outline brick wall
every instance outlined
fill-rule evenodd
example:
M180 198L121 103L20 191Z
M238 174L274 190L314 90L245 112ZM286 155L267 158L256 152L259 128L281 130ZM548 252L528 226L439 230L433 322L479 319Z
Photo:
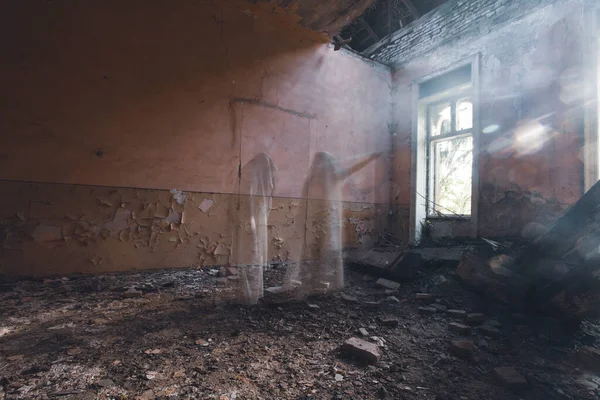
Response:
M449 0L444 4L390 37L391 41L375 49L369 56L371 58L386 64L400 64L410 59L421 55L446 42L469 36L480 36L488 34L491 30L525 15L536 8L556 2L558 0Z

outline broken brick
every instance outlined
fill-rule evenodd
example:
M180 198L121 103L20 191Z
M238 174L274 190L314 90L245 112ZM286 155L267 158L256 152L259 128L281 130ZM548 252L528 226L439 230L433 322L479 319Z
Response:
M379 278L376 282L377 285L384 288L392 290L397 290L401 287L400 283L389 280L383 278Z
M494 375L499 382L511 389L515 390L522 389L527 386L527 381L515 368L511 367L499 367L494 369Z
M462 310L456 310L452 309L447 311L448 315L450 315L452 318L464 320L465 319L467 315L466 311Z
M427 302L432 302L436 299L435 298L432 294L426 293L417 293L416 295L416 299L420 301Z
M238 269L235 267L228 267L227 270L228 275L238 275L239 273Z
M457 341L453 341L449 348L449 353L459 358L465 359L469 359L472 357L475 347L472 341L462 340Z
M469 335L471 332L471 328L468 326L460 323L454 322L449 324L449 330L453 332L457 333L461 335Z
M437 311L437 309L433 307L419 307L418 311L419 310L422 313L431 314L435 314Z
M358 299L356 297L342 293L340 295L343 300L350 303L358 303Z
M501 336L501 331L496 328L495 328L491 326L486 325L479 327L479 332L484 335L487 336L492 337L496 337Z
M378 346L374 344L358 338L353 337L349 339L343 344L341 349L346 352L362 360L367 363L373 364L378 362L380 357L379 348Z
M472 313L467 315L466 319L467 323L475 325L483 323L486 319L484 314L480 313Z
M381 320L379 321L383 324L381 325L392 327L397 327L399 324L399 322L397 318L393 317L383 317L379 319Z
M134 288L130 288L124 292L123 295L126 298L137 298L142 297L143 293L141 292L143 291L137 290Z

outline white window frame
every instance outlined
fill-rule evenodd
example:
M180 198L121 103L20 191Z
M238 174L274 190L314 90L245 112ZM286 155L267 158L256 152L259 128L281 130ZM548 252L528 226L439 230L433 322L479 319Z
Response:
M436 170L435 164L436 160L433 154L433 148L436 143L457 138L473 136L473 124L470 129L456 130L456 106L457 102L468 97L472 103L471 84L462 86L455 87L440 96L435 95L427 98L420 99L420 102L424 104L426 108L426 114L427 154L428 161L427 168L427 185L426 189L427 207L427 218L449 218L455 217L470 218L471 215L454 215L447 210L442 217L438 216L432 212L434 203L437 199L435 194L436 186L436 178L435 174ZM446 134L432 136L431 129L431 109L434 107L449 102L451 110L450 115L451 132Z
M428 167L428 154L429 150L427 109L432 102L444 99L444 94L421 99L419 93L420 85L432 79L439 77L462 67L471 65L471 80L468 85L469 90L461 94L457 93L457 87L448 91L461 97L470 97L473 105L473 126L472 130L473 144L471 215L459 217L465 220L468 225L469 236L477 238L478 230L479 178L479 160L480 102L479 90L480 62L480 54L479 53L455 63L450 64L433 74L428 75L412 82L412 108L413 112L412 119L411 152L411 196L409 241L414 244L419 243L421 236L421 228L426 222L428 218L428 195L427 191ZM448 215L446 219L453 219L452 215ZM459 137L466 132L458 132Z

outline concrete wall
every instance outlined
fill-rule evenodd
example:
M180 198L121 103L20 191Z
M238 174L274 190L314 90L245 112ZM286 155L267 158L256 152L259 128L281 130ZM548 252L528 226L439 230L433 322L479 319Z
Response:
M231 254L232 214L241 200L237 193L238 170L259 152L267 152L280 171L270 223L270 259L277 260L298 259L306 225L319 216L307 211L312 205L303 198L302 188L313 154L324 150L349 163L349 157L389 149L390 69L329 49L325 38L302 27L282 10L244 1L122 2L112 1L60 2L5 2L0 9L0 48L4 57L0 67L0 130L3 136L0 158L0 215L2 227L0 273L38 275L219 264L227 263ZM344 187L345 246L369 245L386 227L389 198L389 164L385 156L350 178Z
M486 133L480 132L480 145L478 149L480 194L478 232L481 237L527 236L539 224L548 225L583 194L583 103L587 95L584 82L582 36L582 10L580 2L564 0L538 9L518 19L508 22L484 35L476 36L465 26L465 33L443 43L421 56L396 65L393 75L395 90L393 98L395 114L394 161L392 198L394 202L395 225L401 238L406 233L411 199L410 175L411 157L411 129L413 109L412 82L474 55L480 53L480 81L481 127ZM456 224L456 231L446 229L438 235L459 235L462 228ZM541 124L543 131L536 130Z

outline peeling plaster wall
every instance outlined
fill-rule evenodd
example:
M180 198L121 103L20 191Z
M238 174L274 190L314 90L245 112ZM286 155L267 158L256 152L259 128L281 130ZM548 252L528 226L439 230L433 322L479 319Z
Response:
M303 199L302 188L313 154L327 150L341 160L389 149L390 72L387 68L329 48L324 37L301 27L289 14L270 5L241 1L165 3L93 1L66 5L50 1L30 7L24 2L3 3L0 14L0 44L3 56L0 72L3 90L0 94L0 129L4 140L0 155L0 221L1 227L0 274L44 275L222 264L230 262L233 225L237 223L235 211L246 195L237 191L238 170L257 153L267 152L278 167L279 175L269 222L269 260L298 260L302 246L311 247L313 214L306 212L316 200ZM388 226L390 165L385 156L348 179L343 194L345 247L370 246Z
M586 95L583 66L582 32L583 28L581 3L577 1L562 0L508 23L484 36L458 35L424 55L395 67L393 105L395 123L392 195L394 218L392 224L399 228L398 236L407 240L409 232L402 226L408 226L411 196L410 177L411 162L412 82L479 53L481 58L480 69L481 126L484 131L497 124L498 129L489 133L480 133L480 147L478 151L480 188L478 234L485 237L522 236L530 237L552 222L583 194L583 102ZM434 236L460 236L465 228L458 222L433 231ZM550 129L546 133L526 139L526 133L533 131L523 124L537 121Z

